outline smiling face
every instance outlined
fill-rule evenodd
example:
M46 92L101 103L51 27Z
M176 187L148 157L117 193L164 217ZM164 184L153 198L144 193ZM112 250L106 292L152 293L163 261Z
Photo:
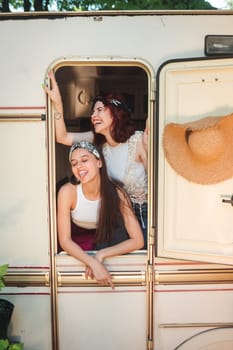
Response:
M106 106L101 101L97 101L94 106L93 111L91 115L91 121L94 127L96 133L103 134L101 135L106 135L110 133L110 131L113 119L110 109Z
M99 161L92 153L85 149L79 148L77 149L76 149L72 152L70 160L72 171L75 177L82 183L86 183L99 177L100 175L100 168L102 167L102 163L100 159Z

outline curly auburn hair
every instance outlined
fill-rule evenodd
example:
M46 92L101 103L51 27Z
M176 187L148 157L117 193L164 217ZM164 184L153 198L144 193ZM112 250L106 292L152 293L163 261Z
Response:
M98 96L93 100L92 109L93 111L94 106L97 101L101 101L105 107L109 108L110 111L113 118L111 130L111 135L114 140L118 143L124 143L133 135L135 131L135 127L133 122L131 118L131 112L126 102L126 99L120 94L109 93L102 96ZM101 146L107 141L104 136L95 132L93 124L92 125L92 130L94 134L94 143Z

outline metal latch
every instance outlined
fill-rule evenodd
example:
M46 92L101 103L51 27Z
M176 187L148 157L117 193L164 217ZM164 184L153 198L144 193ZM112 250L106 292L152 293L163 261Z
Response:
M222 199L223 204L224 203L228 203L232 205L233 207L233 195L228 199Z

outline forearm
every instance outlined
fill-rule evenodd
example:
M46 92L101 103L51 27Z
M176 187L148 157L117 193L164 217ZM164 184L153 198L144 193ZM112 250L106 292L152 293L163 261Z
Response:
M71 240L69 239L65 240L60 240L60 244L62 248L65 252L71 256L72 256L81 262L85 265L91 267L91 266L93 263L94 258L90 255L85 252L80 246Z
M70 146L74 143L76 142L80 142L81 140L85 140L91 142L93 142L93 135L92 131L84 132L75 132L77 133L71 132L72 133L68 132L67 131L64 119L63 112L60 112L56 110L54 111L55 127L56 141L65 145Z
M68 133L66 127L64 119L63 110L62 106L61 106L57 108L55 107L53 112L55 125L55 129L56 141L65 145L70 146L73 144L74 140L74 133Z
M129 239L117 244L110 247L104 248L97 252L97 259L99 255L103 261L106 258L121 255L126 254L131 252L142 248L144 243L143 240L144 239L140 237L140 239L130 238Z

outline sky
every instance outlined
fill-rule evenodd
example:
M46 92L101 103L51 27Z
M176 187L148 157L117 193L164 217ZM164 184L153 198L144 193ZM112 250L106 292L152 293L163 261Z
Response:
M226 9L226 2L228 1L224 0L208 0L209 3L213 6L219 8L223 8L225 7Z

